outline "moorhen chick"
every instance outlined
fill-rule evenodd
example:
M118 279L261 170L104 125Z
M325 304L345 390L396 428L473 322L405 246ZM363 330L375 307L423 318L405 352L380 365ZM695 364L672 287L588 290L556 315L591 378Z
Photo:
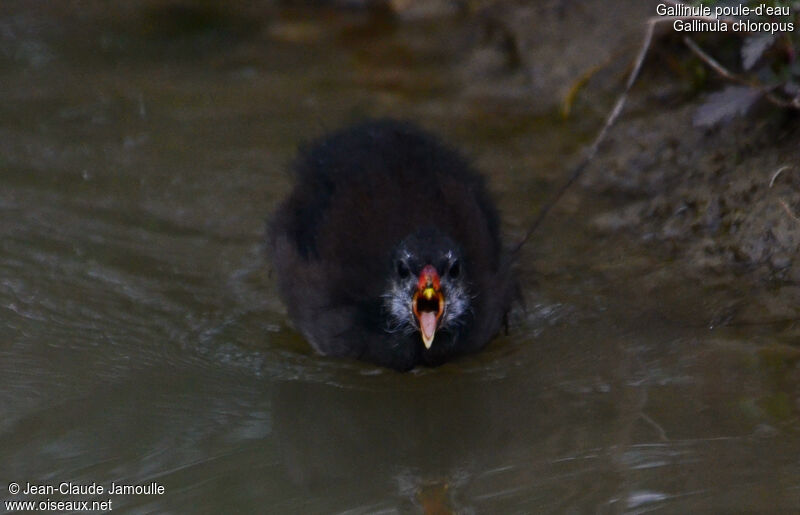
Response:
M268 242L280 294L295 325L318 352L332 356L349 356L399 370L409 370L418 364L436 366L457 355L480 350L496 335L507 316L516 287L511 271L511 260L503 249L499 233L499 216L480 175L456 152L411 123L392 120L372 120L328 135L301 149L294 166L296 185L271 218Z

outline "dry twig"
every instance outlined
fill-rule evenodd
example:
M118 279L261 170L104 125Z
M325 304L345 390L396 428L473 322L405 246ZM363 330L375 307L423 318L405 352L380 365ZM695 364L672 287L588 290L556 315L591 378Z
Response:
M800 217L798 217L788 205L788 203L782 198L777 200L781 206L790 218L800 224ZM778 176L785 171L791 169L792 167L788 165L784 165L779 168L774 172L772 176L769 184L769 188L772 188Z
M783 172L791 168L791 166L785 165L777 169L772 176L769 184L769 188L772 188L778 176Z
M800 217L797 216L791 209L783 199L779 199L779 202L785 211L795 222L800 223Z
M755 81L748 80L731 72L703 50L692 38L685 36L684 42L694 54L721 76L726 79L749 87L761 92L767 100L776 105L783 108L789 108L800 109L800 101L796 99L789 101L780 98L773 93L771 89Z

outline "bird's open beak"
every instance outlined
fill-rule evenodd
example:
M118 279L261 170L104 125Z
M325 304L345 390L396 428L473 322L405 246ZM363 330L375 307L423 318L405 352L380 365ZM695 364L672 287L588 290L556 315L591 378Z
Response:
M437 270L431 265L426 265L420 273L417 290L414 294L412 301L412 311L418 322L423 342L427 350L431 348L438 325L444 310L445 300L440 288L440 280Z

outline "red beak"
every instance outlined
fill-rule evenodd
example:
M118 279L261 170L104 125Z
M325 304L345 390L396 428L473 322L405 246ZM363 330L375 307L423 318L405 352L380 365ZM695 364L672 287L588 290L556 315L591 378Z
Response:
M440 278L438 273L432 265L426 265L419 274L418 288L413 297L412 304L412 310L418 321L422 338L426 349L430 349L440 320L443 313L445 300L440 287Z

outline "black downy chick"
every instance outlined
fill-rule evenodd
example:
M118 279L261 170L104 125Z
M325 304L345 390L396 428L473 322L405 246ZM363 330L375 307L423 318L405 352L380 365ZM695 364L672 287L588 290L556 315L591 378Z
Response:
M268 241L280 294L294 323L318 353L333 356L349 356L404 371L419 365L435 366L461 354L477 351L487 345L503 324L516 289L509 256L503 250L499 234L499 215L487 192L483 180L461 156L413 124L391 120L369 121L325 136L302 150L295 164L296 185L271 219Z

